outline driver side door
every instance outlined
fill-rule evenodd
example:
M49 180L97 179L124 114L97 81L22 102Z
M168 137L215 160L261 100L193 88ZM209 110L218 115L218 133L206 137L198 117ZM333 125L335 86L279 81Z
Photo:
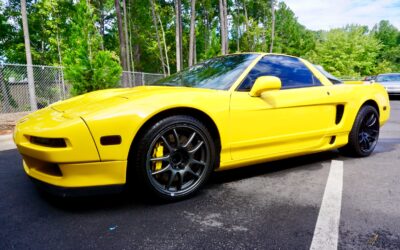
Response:
M231 155L233 160L240 160L262 158L283 155L318 147L326 143L325 133L335 122L336 107L331 101L330 95L327 89L298 58L278 55L267 55L259 61L236 91L232 93L230 105L231 143ZM270 75L280 78L282 83L282 88L278 90L265 91L260 97L253 97L248 94L257 77Z

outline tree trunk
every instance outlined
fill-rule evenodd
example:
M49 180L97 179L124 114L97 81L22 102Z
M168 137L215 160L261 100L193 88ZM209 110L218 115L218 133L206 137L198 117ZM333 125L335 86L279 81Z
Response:
M208 50L209 44L209 35L210 31L209 24L209 16L208 11L204 5L203 7L203 23L205 31L204 32L204 51L206 52Z
M275 0L271 0L271 12L272 16L271 20L272 18L271 31L271 39L270 48L269 52L272 53L273 51L274 42L275 36Z
M267 30L266 30L268 25L267 10L268 12L268 7L267 3L264 7L264 13L263 22L262 39L263 39L262 43L262 47L261 47L263 52L267 52L268 48L266 37L267 35Z
M128 62L131 68L131 72L135 72L135 59L133 53L134 55L134 48L132 45L132 32L136 33L134 24L132 28L132 20L130 19L128 23L128 30L129 38L130 36L128 47L129 45L130 51L130 61ZM134 74L133 77L133 86L136 86L136 78ZM128 12L128 16L131 16L130 12L131 12L132 7L127 8Z
M176 62L177 72L181 71L183 67L182 48L182 29L181 10L181 0L175 0L175 7L176 23L175 21L176 29L175 27L176 33Z
M62 66L62 60L61 47L61 43L59 28L59 22L55 22L56 28L56 35L57 49L59 61L59 65ZM54 15L55 13L56 15L56 11L52 1L51 2Z
M249 47L247 48L251 50L251 51L253 50L252 47L253 46L250 41L249 31L250 27L248 15L247 9L245 1L243 1L243 5L245 18L245 29L247 41Z
M104 44L105 26L105 20L104 9L104 5L103 1L105 0L99 0L99 16L100 30L100 34L102 38L101 43L101 49L104 50Z
M123 11L124 27L124 31L126 50L126 57L127 71L130 73L126 73L127 75L128 86L132 87L131 73L130 60L130 53L129 42L130 38L128 32L127 13L127 9L126 0L123 0Z
M93 59L92 55L91 42L90 32L88 32L87 34L88 38L87 36L87 42L89 53L89 60L92 60ZM86 0L86 4L87 10L85 10L89 12L89 13L91 12L89 0Z
M158 27L155 10L154 1L155 0L149 0L150 2L152 13L153 24L154 24L156 31L156 36L159 49L161 63L162 69L164 76L166 75L165 66L165 65L162 46L160 41L159 30L158 32Z
M221 45L221 54L224 55L225 55L225 41L224 43L225 37L225 25L224 16L224 12L223 7L224 9L223 0L219 0L219 4L220 18L220 27Z
M28 24L26 8L26 0L21 0L21 12L23 25L23 29L25 45L26 56L27 66L27 71L28 81L29 93L31 110L33 111L37 110L37 106L35 90L34 81L32 62L30 43Z
M127 67L128 71L130 71L130 62L129 64L130 58L130 49L128 45L129 45L129 37L128 30L127 13L127 9L126 0L123 0L123 9L124 29L124 33L126 48Z
M168 53L166 42L166 38L163 26L163 24L159 15L157 13L157 17L160 24L163 40L164 47L165 53L165 57L166 61L167 73L169 77L170 74L170 69Z
M115 0L115 4L116 12L118 27L119 38L120 46L120 53L121 65L123 69L123 71L128 71L128 67L127 63L128 63L126 55L126 42L124 34L123 25L119 0ZM128 87L129 85L127 75L128 74L123 72L122 75L122 86L124 87Z
M228 54L229 53L228 32L229 34L228 30L229 26L228 28L228 19L227 8L228 10L227 5L227 0L223 0L224 4L224 16L225 26L224 24L225 28L225 41L224 39L225 45L225 54Z
M196 37L195 35L194 42L194 65L197 64L197 48L196 45L197 47L196 42Z
M221 39L221 51L222 55L226 55L228 52L228 32L227 13L227 7L226 0L219 0L220 20L220 25L221 33L220 31Z
M239 23L236 28L237 28L237 36L236 40L237 46L237 52L240 52L240 30Z
M239 1L237 0L235 1L236 17L236 21L234 21L235 26L236 30L236 45L237 47L236 52L239 52L240 50L240 27L242 24L240 22L240 8Z
M189 61L188 63L190 68L194 63L195 53L195 29L196 15L195 10L196 0L192 0L191 3L191 15L190 32L189 51Z
M132 39L129 39L129 45L128 45L130 49L129 52L129 59L132 60L128 63L130 63L130 65L132 72L135 72L135 63L134 59L133 54ZM129 26L129 31L128 29L129 35L129 37L132 37L132 31L130 23L132 22L128 22Z

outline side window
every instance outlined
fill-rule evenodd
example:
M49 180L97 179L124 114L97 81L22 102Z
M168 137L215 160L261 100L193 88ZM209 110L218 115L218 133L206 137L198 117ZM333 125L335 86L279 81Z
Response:
M253 85L256 79L261 76L275 76L281 79L283 89L288 88L296 88L303 87L320 86L321 84L320 82L304 64L297 58L285 56L277 55L267 55L260 60L249 73L237 90L242 91L249 91Z

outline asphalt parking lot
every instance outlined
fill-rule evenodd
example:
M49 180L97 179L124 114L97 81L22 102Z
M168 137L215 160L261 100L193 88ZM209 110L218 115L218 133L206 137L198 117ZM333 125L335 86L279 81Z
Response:
M357 159L344 157L334 151L253 166L214 174L211 180L198 195L188 200L167 204L155 204L125 195L102 196L73 199L56 199L38 192L23 171L21 164L21 158L15 149L0 151L0 249L249 249L309 249L316 239L317 228L325 231L334 238L339 249L400 249L400 101L394 99L391 103L392 111L390 121L382 128L379 142L374 154L367 158ZM336 180L342 184L340 195L330 199L325 190L334 162L343 164L343 172ZM326 204L328 213L332 207L338 208L338 230L323 227L323 208Z

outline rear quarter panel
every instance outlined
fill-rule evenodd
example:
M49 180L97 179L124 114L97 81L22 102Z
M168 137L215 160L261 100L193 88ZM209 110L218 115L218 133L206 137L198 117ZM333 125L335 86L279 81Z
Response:
M343 122L339 127L342 132L350 132L352 128L353 124L358 113L362 106L369 102L374 103L377 105L380 118L380 126L382 126L386 123L390 116L390 105L388 95L385 89L381 85L377 84L364 83L362 84L359 83L355 84L344 84L332 85L330 88L333 97L336 103L345 105L345 109L343 117Z

